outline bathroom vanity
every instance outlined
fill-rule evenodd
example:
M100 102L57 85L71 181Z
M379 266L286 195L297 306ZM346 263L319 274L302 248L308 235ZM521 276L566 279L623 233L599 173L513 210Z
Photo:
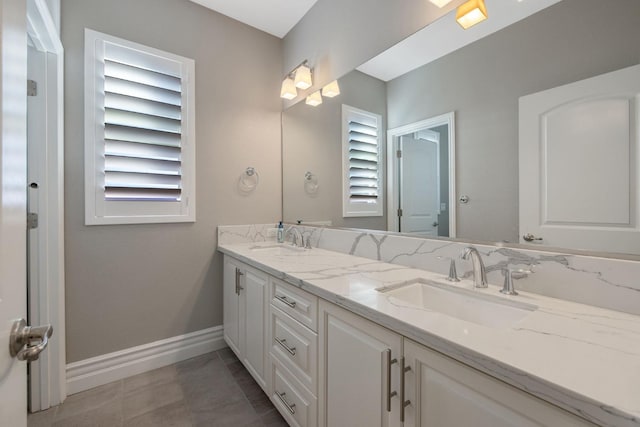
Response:
M453 425L506 426L640 425L640 359L637 338L640 334L640 316L559 299L520 290L517 296L502 295L497 285L478 290L468 278L451 284L444 274L320 248L330 241L311 228L301 229L313 241L314 249L307 250L273 242L264 230L248 233L249 227L219 227L219 250L224 253L225 340L292 426L334 426L345 425L388 426Z

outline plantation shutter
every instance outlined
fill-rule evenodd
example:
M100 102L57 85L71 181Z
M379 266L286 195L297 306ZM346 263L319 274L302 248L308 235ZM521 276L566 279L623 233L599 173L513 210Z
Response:
M196 204L195 175L195 62L191 59L85 28L85 225L185 222L195 222Z
M343 105L343 177L344 181L343 194L343 213L344 217L353 216L382 216L382 186L381 133L382 119L380 115Z
M379 130L375 119L359 115L349 120L348 125L349 173L349 198L351 202L360 203L375 203L378 197L379 171Z
M182 77L171 72L171 67L163 67L162 61L146 62L144 56L132 55L131 49L107 43L105 47L104 72L104 200L179 201L182 193L181 149L182 131Z

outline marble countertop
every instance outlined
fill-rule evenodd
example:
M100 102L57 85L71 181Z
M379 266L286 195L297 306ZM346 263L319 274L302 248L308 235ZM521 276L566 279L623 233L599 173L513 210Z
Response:
M444 276L426 271L316 248L303 251L254 248L274 243L220 244L219 250L287 282L371 320L405 336L600 425L640 426L640 316L633 315L523 292L516 296L507 296L499 293L499 288L491 285L485 289L474 289L471 281L466 280L456 283L447 282ZM532 305L538 308L511 325L488 327L411 305L377 289L398 285L416 279L435 281L444 285L466 289L476 293Z

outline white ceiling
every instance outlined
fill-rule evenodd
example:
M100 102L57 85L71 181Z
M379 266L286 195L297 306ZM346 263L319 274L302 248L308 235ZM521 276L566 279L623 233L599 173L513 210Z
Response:
M318 0L190 0L194 2L256 28L278 37L283 38L289 31L307 12L315 3Z
M360 71L384 81L391 80L497 31L545 8L557 3L562 0L485 0L488 15L488 19L467 30L463 30L455 20L455 10L449 13L438 20L357 68Z

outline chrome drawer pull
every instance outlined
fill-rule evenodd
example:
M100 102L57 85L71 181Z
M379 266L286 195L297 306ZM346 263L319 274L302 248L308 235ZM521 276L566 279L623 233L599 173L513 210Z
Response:
M276 391L276 395L277 395L279 399L291 414L294 415L295 413L295 404L289 404L285 398L286 394L287 393L280 393Z
M276 342L281 345L284 349L292 355L295 356L296 354L296 348L287 346L286 341L286 339L280 339L276 337L275 338Z
M295 308L296 306L296 301L290 301L284 296L275 295L275 298L282 302L288 306L292 308Z

